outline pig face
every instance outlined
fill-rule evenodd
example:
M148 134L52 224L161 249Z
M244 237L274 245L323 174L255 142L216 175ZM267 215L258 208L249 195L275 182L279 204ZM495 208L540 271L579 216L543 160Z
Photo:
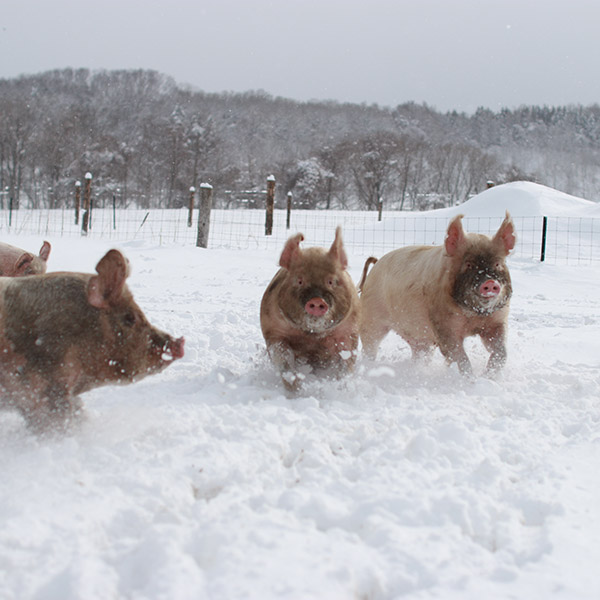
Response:
M98 320L98 326L103 335L99 350L104 363L107 381L134 381L145 375L162 370L174 360L183 356L183 338L175 341L167 334L155 328L150 324L125 285L125 280L128 275L128 263L118 251L112 249L100 262L96 268L98 275L91 278L87 287L87 301Z
M353 289L348 284L345 271L348 260L342 245L339 228L335 239L328 253L320 248L311 248L301 251L298 244L304 239L301 233L288 241L281 255L280 264L286 271L285 280L282 284L279 299L279 305L286 318L296 327L306 333L323 334L337 326L349 312L353 299Z
M483 316L489 315L503 307L509 302L512 292L510 275L505 262L506 257L515 244L514 224L508 214L493 239L477 234L465 234L462 227L462 215L458 215L449 225L445 243L446 254L451 258L454 276L451 295L456 304L468 312Z

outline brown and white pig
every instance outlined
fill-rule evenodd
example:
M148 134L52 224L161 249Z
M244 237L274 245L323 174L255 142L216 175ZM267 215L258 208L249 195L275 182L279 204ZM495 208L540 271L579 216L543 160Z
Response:
M291 390L298 390L307 371L339 376L349 371L355 363L359 336L360 303L354 283L346 270L348 261L343 245L340 227L337 227L333 244L329 250L318 247L300 249L300 242L304 239L302 234L297 234L288 240L282 252L279 263L281 267L268 286L261 303L260 316L261 326L269 354L276 367L281 373L285 387Z
M118 250L110 250L96 265L97 275L61 272L20 278L0 278L0 398L3 405L19 410L33 429L42 430L56 426L63 427L80 411L79 394L105 384L128 383L160 370L183 356L184 339L175 339L152 326L134 300L125 282L129 272L128 262Z
M360 335L365 355L375 358L380 341L392 329L408 342L414 356L427 353L437 345L449 363L456 362L460 371L469 374L472 368L463 344L465 337L479 335L490 356L486 368L491 372L500 369L506 361L506 332L510 298L512 293L511 280L505 258L514 247L516 239L512 220L508 212L494 237L473 233L464 234L461 214L449 223L444 246L412 246L394 250L378 260L371 258L367 260L360 285L363 316ZM368 266L374 262L374 267L366 277Z
M0 243L0 276L15 277L30 275L42 274L46 272L47 266L47 262L51 249L50 242L44 241L39 253L37 257L30 253L18 248L4 243Z

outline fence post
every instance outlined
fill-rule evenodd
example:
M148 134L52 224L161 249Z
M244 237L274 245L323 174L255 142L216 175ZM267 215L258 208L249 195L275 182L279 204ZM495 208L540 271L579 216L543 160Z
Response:
M378 202L378 221L381 221L382 219L383 202L384 201L380 198Z
M189 198L188 215L188 227L191 227L193 222L193 216L194 204L196 188L192 185L189 189L190 194Z
M212 186L207 183L203 183L200 185L201 191L201 198L199 210L198 224L196 247L208 248L208 244L210 225L210 220L212 205Z
M275 177L271 174L267 179L266 211L265 234L266 236L272 235L273 223L274 200L275 192Z
M9 227L11 227L12 223L13 202L12 194L11 197L9 199Z
M87 235L88 231L89 222L90 216L90 210L91 188L92 175L89 171L85 175L85 181L84 200L84 204L83 208L84 212L82 218L82 235Z
M546 248L547 232L547 220L548 220L547 216L544 216L543 219L542 236L540 261L543 262L545 261Z
M287 206L286 225L286 229L290 229L291 214L292 204L292 193L290 190L287 194Z
M79 217L81 198L81 182L76 180L75 185L75 225L79 225Z
M113 230L116 230L116 195L114 192L112 198L113 219ZM119 191L118 189L117 192Z

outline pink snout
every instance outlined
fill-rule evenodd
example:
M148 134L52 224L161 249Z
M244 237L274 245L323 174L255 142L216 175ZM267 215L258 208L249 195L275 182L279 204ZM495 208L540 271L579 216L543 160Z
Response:
M501 286L499 282L493 279L489 279L482 284L479 289L479 294L484 297L494 297L500 294Z
M185 341L183 337L171 341L168 345L168 350L174 360L182 358L184 355L184 347Z
M311 316L320 317L326 314L329 309L328 304L322 298L316 297L311 299L306 303L305 307L305 311Z

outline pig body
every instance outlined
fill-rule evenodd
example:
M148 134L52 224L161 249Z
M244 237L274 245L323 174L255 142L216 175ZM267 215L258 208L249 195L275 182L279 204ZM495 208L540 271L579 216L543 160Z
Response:
M19 278L0 278L0 398L4 404L18 409L33 428L42 430L54 425L63 426L80 410L79 394L105 384L128 383L160 370L183 355L183 338L176 340L150 325L125 284L129 264L120 252L111 249L96 266L97 275L78 273L57 273Z
M292 237L286 244L280 258L280 269L270 283L262 298L260 314L261 327L270 357L282 375L284 383L289 390L298 389L306 372L316 371L337 376L344 374L355 365L359 334L360 303L354 283L346 270L347 258L343 246L340 227L329 251L316 247L301 250L299 245L303 238L302 233Z
M412 246L390 252L377 261L368 258L363 275L361 300L363 315L361 339L365 353L374 359L381 340L390 331L394 331L407 341L415 355L427 354L437 345L449 363L456 362L461 372L471 373L471 365L463 344L465 337L479 335L490 355L487 367L489 371L500 369L506 361L506 327L512 290L510 276L504 260L516 242L513 223L508 213L493 239L485 235L463 232L461 215L451 220L443 246ZM365 280L366 271L371 262L376 263Z
M41 274L45 273L47 268L47 262L51 249L50 242L44 241L38 256L32 254L23 250L4 243L0 243L0 276L13 277Z

